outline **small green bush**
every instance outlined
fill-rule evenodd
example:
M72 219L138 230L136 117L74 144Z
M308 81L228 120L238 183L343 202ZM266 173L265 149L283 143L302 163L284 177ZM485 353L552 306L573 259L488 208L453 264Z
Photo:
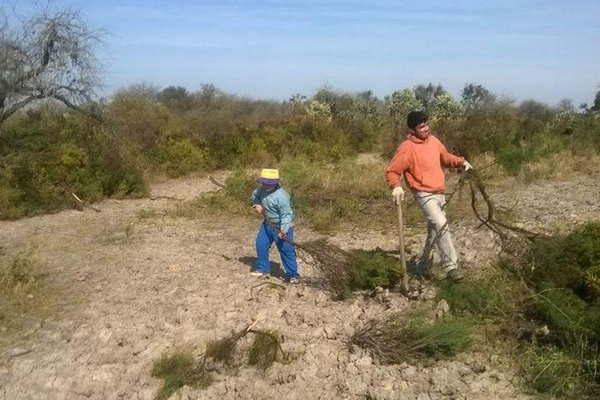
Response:
M256 182L257 176L253 176L249 171L239 168L235 168L230 176L225 181L225 193L234 200L248 206L250 205L251 195L258 186Z
M382 249L376 249L371 251L359 250L350 251L350 259L347 284L350 291L360 289L373 289L378 286L385 288L392 287L398 283L402 276L399 266L399 260L387 254Z
M169 176L174 177L182 176L194 172L206 171L210 166L209 156L205 150L193 144L191 140L187 138L182 138L178 139L170 138L158 145L157 152L162 166Z
M497 152L496 156L497 160L505 169L510 175L517 175L525 163L534 159L533 151L520 145L518 146L508 146L501 149Z
M209 341L206 346L205 355L217 361L222 362L226 364L231 364L237 347L237 342L239 339L239 337L232 335L217 340Z
M288 355L283 350L281 346L282 339L282 335L275 331L254 331L255 337L248 351L248 361L249 365L253 365L260 369L265 370L269 368L276 361L286 362L288 359Z
M211 377L202 365L198 365L190 351L177 351L172 354L165 354L159 359L155 361L151 373L153 377L163 379L163 384L155 396L155 400L166 400L179 389L185 385L202 388L210 385L212 381Z
M391 314L382 321L372 321L352 336L351 342L370 351L375 356L385 363L397 364L414 359L425 358L440 359L452 357L468 348L471 343L471 334L473 323L470 319L453 317L451 316L434 322L428 321L421 316L406 316L399 314Z
M535 297L535 307L538 314L549 326L555 335L558 334L564 339L568 339L571 344L579 335L587 333L584 326L586 311L586 303L569 289L563 288L548 288L537 293Z
M568 288L589 302L596 301L594 285L596 267L600 264L600 222L590 222L579 227L569 234L543 238L538 239L532 246L527 261L525 271L530 282L539 290L545 289L549 286L559 288Z
M505 298L495 282L489 279L477 279L477 280L454 283L446 281L441 281L439 296L447 301L452 311L458 313L475 315L479 315L487 317L497 317L505 314L507 306L511 299Z

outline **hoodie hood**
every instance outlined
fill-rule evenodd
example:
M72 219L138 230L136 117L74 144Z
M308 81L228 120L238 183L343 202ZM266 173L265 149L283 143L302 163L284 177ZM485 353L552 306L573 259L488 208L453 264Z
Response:
M415 143L419 144L427 142L432 135L431 132L425 139L421 139L416 136L412 134L408 134L407 139Z

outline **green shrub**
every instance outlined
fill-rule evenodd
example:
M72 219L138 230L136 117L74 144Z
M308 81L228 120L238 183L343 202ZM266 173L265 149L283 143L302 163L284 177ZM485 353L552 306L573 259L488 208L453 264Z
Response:
M586 303L569 289L563 288L548 288L537 293L535 297L535 307L537 312L542 319L547 322L552 331L554 330L559 331L553 334L558 334L563 338L568 338L571 343L575 340L574 336L580 335L586 333L583 324L585 320Z
M496 155L498 161L505 169L509 174L513 175L517 175L525 163L534 159L533 152L529 149L520 146L515 146L505 147L499 150Z
M350 291L358 289L373 289L377 286L387 288L392 287L400 281L401 277L401 272L399 268L399 260L394 257L390 256L380 249L370 251L360 250L355 250L350 252L350 259L348 275L348 286Z
M163 384L155 396L155 400L165 400L171 397L172 394L185 385L202 388L210 385L213 380L202 365L198 365L191 352L181 350L169 355L165 354L159 359L155 361L152 370L152 376L158 378L163 379Z
M0 217L5 218L15 218L40 212L57 210L72 205L71 193L75 193L86 201L91 202L112 195L129 196L146 194L146 187L140 170L124 157L118 140L111 136L95 123L80 115L74 116L45 112L40 114L35 119L23 117L15 119L3 130L0 145L0 155L4 166L0 173Z
M350 342L368 350L383 362L396 364L415 359L424 358L442 359L452 357L468 348L471 343L471 333L473 322L463 318L449 317L434 322L428 321L421 316L406 316L399 314L391 314L382 321L371 321L362 329L355 333Z
M239 337L232 336L228 336L217 340L209 341L206 346L206 357L210 357L216 361L222 362L226 364L230 364L233 362L233 358L235 351L237 347L237 342Z
M596 284L600 262L600 222L589 222L568 234L540 238L533 242L523 267L524 277L535 292L529 314L548 325L551 333L546 337L542 338L543 342L552 344L557 347L545 347L534 351L526 367L528 381L536 390L557 395L571 395L586 396L590 392L600 393L598 366L600 362L598 347L600 339L600 301Z
M207 170L211 164L207 153L205 150L194 145L191 140L187 138L177 139L169 138L158 145L157 152L161 165L169 176L174 177L179 177L194 172L198 172Z
M600 265L600 222L589 222L567 235L559 235L551 237L540 238L533 243L530 253L527 259L525 273L530 282L540 290L550 287L563 288L568 288L588 301L595 301L593 284L595 277L596 266Z
M248 351L248 363L260 369L265 370L269 368L275 361L288 362L288 355L283 350L281 346L282 339L282 335L274 331L254 331L255 337Z
M259 186L256 182L256 177L259 175L253 176L250 172L237 167L225 181L225 193L234 200L245 205L250 205L251 200L251 196L254 190Z
M465 314L478 315L487 318L496 318L506 315L510 312L511 302L517 299L506 296L510 293L512 283L487 277L475 280L453 283L445 280L441 282L440 287L439 296L447 302L453 312L461 314Z

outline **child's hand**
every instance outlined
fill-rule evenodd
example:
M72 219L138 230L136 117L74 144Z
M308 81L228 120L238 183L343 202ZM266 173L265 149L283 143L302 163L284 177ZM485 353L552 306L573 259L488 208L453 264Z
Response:
M254 205L253 207L255 211L259 214L263 214L263 210L264 211L262 206L260 205Z

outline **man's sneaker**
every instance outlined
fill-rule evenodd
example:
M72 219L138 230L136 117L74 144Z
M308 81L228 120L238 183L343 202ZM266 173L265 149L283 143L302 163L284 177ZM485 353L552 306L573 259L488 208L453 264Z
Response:
M435 280L436 278L435 274L430 270L432 269L426 269L422 271L417 275L419 276L426 280Z
M249 273L251 274L250 275L255 277L262 278L267 278L269 277L269 273L266 273L258 271L253 271Z
M292 284L298 284L299 282L299 278L289 278L287 281L287 283Z
M456 268L447 272L446 277L446 279L452 282L459 282L463 280L464 278L464 274L461 269Z

